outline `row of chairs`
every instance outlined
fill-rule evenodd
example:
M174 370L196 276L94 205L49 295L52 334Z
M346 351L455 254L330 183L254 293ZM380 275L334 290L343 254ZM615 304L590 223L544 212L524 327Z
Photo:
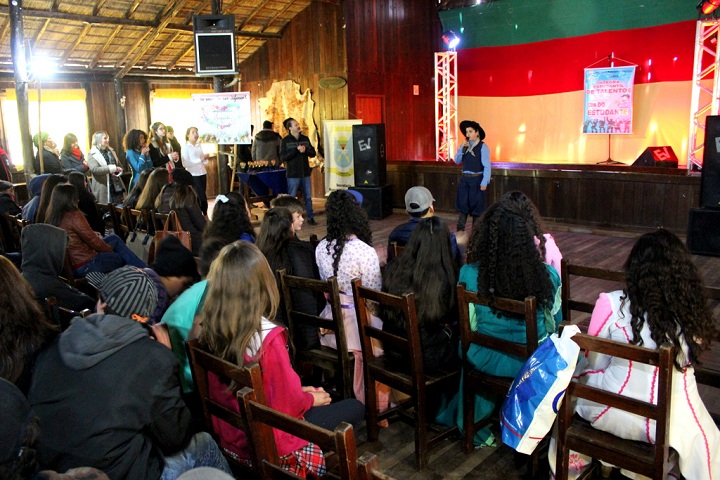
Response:
M112 222L114 232L124 240L132 231L139 230L145 232L152 232L162 230L169 214L157 212L153 209L132 209L126 206L109 204L97 204L101 214L108 214Z

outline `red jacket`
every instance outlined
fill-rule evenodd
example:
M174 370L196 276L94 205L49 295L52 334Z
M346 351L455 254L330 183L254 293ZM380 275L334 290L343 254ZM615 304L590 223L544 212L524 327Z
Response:
M59 226L67 232L69 238L67 248L69 257L73 270L76 270L89 262L100 252L112 252L112 247L103 241L92 229L84 215L79 209L65 214Z
M276 327L271 330L263 341L259 356L259 361L262 371L262 378L268 405L274 409L303 420L304 413L313 406L314 399L312 394L302 391L300 378L292 368L287 347L287 331L282 327ZM251 458L245 433L221 420L213 418L213 428L220 436L220 446L235 453L242 458ZM209 377L210 397L236 412L239 410L235 395L228 391L228 386L211 373ZM284 456L307 445L309 442L273 428L276 446L280 457ZM248 363L251 359L245 358Z

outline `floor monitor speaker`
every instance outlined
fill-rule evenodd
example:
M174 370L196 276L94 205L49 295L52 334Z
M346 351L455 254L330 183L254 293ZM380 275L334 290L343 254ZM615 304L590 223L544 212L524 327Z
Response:
M363 187L359 186L353 187L351 189L363 194L363 206L367 213L369 218L375 220L382 220L392 214L392 185L386 185L378 187Z
M687 240L687 246L691 253L698 255L703 255L720 256L720 210L710 209L691 209L689 213L689 218Z
M631 166L652 166L668 168L678 168L678 159L671 146L654 146L650 147L647 147Z
M705 139L703 157L703 164L701 176L701 189L700 194L702 207L713 208L720 208L720 116L714 116L710 115L706 117Z
M386 184L385 124L363 124L363 125L352 125L353 143L354 171L354 178L356 186L380 187Z

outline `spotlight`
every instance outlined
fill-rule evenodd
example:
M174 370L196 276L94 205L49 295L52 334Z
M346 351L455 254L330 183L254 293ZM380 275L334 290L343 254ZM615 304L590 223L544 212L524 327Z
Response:
M697 9L702 12L702 14L708 15L714 12L720 5L720 0L701 0L701 2L697 5Z
M460 41L460 37L450 30L444 32L442 36L443 41L448 48L448 49L453 50L459 45ZM720 0L714 0L719 2Z

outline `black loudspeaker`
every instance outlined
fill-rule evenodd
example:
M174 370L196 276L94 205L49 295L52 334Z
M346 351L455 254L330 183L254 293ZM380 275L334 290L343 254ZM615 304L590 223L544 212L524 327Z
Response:
M349 189L359 192L363 195L363 206L367 213L369 218L375 220L382 220L392 214L392 185L385 185L380 187L361 187L357 186Z
M720 256L720 210L708 209L690 209L687 238L687 247L691 253L699 255L705 255Z
M385 128L385 124L365 124L363 125L353 125L352 129L353 139L354 172L355 186L361 186L379 187L386 184Z
M196 75L223 75L236 73L236 60L234 23L235 19L234 15L198 15L193 17L193 26L195 45Z
M701 182L700 203L702 207L713 208L720 208L720 116L707 116L706 121L705 136Z
M671 146L654 146L652 147L647 147L644 152L640 155L632 165L633 166L652 166L670 168L678 168L678 159Z

